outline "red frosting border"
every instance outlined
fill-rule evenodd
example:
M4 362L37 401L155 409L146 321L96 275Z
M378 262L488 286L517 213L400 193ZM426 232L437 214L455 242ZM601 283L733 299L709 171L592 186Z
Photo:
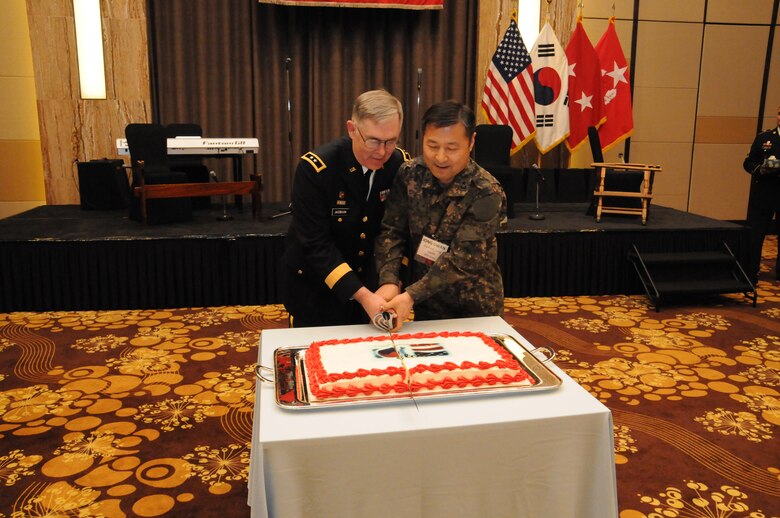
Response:
M378 392L382 394L409 392L409 385L403 380L405 372L402 366L391 366L384 369L361 369L351 372L328 373L323 366L320 351L325 346L388 340L386 335L361 338L335 339L313 342L306 352L305 361L310 389L313 395L320 399L369 395ZM533 385L536 381L527 373L513 355L505 348L497 344L491 337L479 332L430 332L428 333L402 334L392 334L392 340L425 339L455 337L478 337L498 354L500 359L494 362L480 362L476 364L468 361L458 364L451 362L440 364L420 364L410 369L410 374L429 372L451 371L477 368L487 371L493 368L511 369L518 371L513 375L497 376L493 374L472 377L454 376L424 383L412 381L411 388L413 392L440 388L444 389L502 385L528 381ZM403 377L398 383L377 385L367 383L360 387L352 385L330 389L323 389L320 384L320 380L327 383L366 377L370 375L378 376L399 374Z

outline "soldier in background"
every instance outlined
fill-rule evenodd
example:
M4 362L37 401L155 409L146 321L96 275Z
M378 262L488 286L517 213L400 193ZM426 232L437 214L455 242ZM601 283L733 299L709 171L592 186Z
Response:
M768 168L763 165L766 160L780 160L780 106L777 113L777 127L763 132L757 135L743 164L744 169L752 175L747 221L750 227L751 245L750 251L751 257L747 273L755 283L757 279L760 267L762 248L765 236L769 232L773 217L780 212L780 168ZM776 259L775 278L780 280L780 256Z
M366 323L378 312L385 299L373 292L377 289L377 277L373 259L373 246L382 218L388 193L399 166L410 156L396 146L404 119L400 101L383 89L364 92L355 100L351 117L346 123L347 135L304 154L296 169L292 197L292 222L288 232L283 260L283 300L294 327Z
M445 101L431 106L422 117L423 155L401 166L390 193L380 233L375 248L381 295L385 298L393 297L382 309L396 312L397 317L395 330L399 329L413 307L416 320L503 315L503 281L497 261L497 231L506 224L506 198L499 182L470 159L470 152L474 145L475 115L468 107L452 101ZM411 284L401 293L399 285L399 274L405 249L410 249Z

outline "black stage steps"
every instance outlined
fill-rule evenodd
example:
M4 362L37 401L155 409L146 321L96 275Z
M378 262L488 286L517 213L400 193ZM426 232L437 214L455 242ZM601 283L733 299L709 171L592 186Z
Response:
M662 298L678 297L692 295L708 295L724 293L742 293L751 300L755 308L757 296L755 288L727 244L723 242L723 250L717 251L653 253L641 252L632 244L633 250L628 256L638 275L647 295L655 305L656 311L660 311L660 302Z

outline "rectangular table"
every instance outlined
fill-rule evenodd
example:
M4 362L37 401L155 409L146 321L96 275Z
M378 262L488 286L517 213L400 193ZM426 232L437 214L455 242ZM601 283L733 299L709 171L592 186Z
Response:
M310 516L367 517L479 517L490 516L580 518L609 518L618 516L611 412L553 364L548 362L550 369L563 380L559 388L548 391L451 398L417 398L419 412L410 400L339 408L288 410L277 407L272 384L257 382L249 483L249 500L253 517L306 517ZM274 349L332 338L350 338L378 335L379 331L368 325L264 330L258 359L262 365L271 366ZM534 348L500 317L476 318L407 323L401 332L474 331L512 335L530 349Z

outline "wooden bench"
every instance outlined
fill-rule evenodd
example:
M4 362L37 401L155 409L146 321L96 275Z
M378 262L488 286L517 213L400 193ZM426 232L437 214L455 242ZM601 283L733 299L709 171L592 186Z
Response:
M192 197L203 196L218 196L251 194L252 212L253 219L262 220L261 201L262 175L251 174L250 181L202 183L158 184L146 184L143 179L144 175L139 175L140 185L134 188L134 195L140 198L141 211L143 223L147 224L147 200L151 199Z

